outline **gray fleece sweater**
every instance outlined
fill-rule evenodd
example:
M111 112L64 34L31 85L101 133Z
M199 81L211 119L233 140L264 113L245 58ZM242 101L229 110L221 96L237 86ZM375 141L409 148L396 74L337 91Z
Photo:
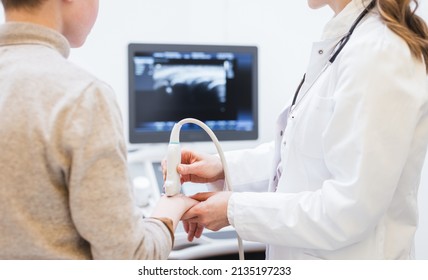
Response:
M0 26L0 259L160 259L168 257L172 244L171 235L164 223L155 219L143 219L134 204L127 171L126 152L120 113L111 88L66 60L70 49L67 40L57 32L40 26L23 23L7 23Z

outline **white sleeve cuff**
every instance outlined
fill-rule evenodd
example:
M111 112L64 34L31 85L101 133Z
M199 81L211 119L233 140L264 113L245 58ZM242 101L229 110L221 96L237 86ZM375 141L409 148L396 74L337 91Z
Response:
M231 225L234 227L234 212L235 214L234 207L235 203L234 202L234 196L236 196L235 192L234 194L233 192L229 199L228 203L227 212L227 217L230 224Z

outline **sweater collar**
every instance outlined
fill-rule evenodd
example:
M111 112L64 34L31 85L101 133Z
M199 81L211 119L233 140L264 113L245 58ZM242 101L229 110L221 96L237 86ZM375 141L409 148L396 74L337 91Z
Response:
M10 45L31 44L43 45L51 48L59 52L64 58L68 58L70 51L70 46L68 41L63 35L56 31L52 29L43 26L30 23L18 22L7 22L7 23L0 25L0 46Z

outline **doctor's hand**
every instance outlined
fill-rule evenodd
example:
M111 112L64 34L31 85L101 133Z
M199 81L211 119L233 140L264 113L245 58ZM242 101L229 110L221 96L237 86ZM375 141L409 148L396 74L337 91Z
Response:
M227 213L228 201L233 192L207 192L196 194L190 197L193 199L200 201L200 202L188 210L182 217L184 228L188 235L188 240L192 241L194 237L200 238L204 227L211 230L216 231L230 224L227 217Z
M182 149L181 154L181 164L179 164L177 168L177 172L181 175L181 183L187 182L202 183L207 183L214 182L221 179L224 179L224 172L223 167L221 161L219 157L215 155L206 154L202 153L197 153L186 149ZM165 158L162 162L162 168L164 180L165 180L167 172L167 163Z
M189 209L199 203L197 200L193 199L182 194L177 194L177 195L169 197L165 195L161 196L156 206L151 215L151 217L160 218L169 218L173 221L173 226L174 232L183 214Z

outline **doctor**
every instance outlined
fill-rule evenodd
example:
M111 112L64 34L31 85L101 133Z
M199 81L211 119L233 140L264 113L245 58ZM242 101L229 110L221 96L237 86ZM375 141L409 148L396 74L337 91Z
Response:
M267 259L414 259L414 236L418 223L417 191L428 142L428 89L427 85L428 37L427 25L414 13L413 8L417 1L405 0L308 0L310 8L317 8L327 5L336 13L325 28L322 40L314 44L308 69L291 105L287 106L279 116L276 125L275 141L252 150L230 152L226 156L231 176L234 192L216 192L196 194L193 198L202 201L187 212L184 223L190 239L201 236L203 227L216 230L231 224L243 239L267 243ZM218 157L189 151L182 151L182 164L177 167L183 181L210 182L222 187L223 169Z

